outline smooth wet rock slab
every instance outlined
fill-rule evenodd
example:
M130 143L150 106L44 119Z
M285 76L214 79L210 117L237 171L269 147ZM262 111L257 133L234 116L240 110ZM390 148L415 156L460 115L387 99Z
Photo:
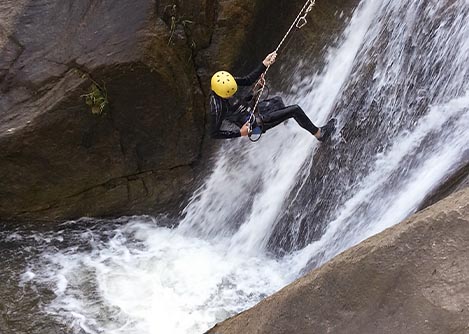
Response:
M256 333L283 334L335 333L354 334L399 334L403 333L422 334L469 334L469 187L416 214L402 223L367 240L338 256L325 265L315 270L247 311L225 321L208 332L212 334Z

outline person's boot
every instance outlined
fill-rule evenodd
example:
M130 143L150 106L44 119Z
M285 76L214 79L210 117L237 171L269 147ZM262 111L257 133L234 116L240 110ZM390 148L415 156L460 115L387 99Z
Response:
M321 127L320 128L320 134L318 138L318 139L320 142L324 142L328 140L333 134L335 132L336 124L336 120L337 119L333 118L329 120L325 126Z

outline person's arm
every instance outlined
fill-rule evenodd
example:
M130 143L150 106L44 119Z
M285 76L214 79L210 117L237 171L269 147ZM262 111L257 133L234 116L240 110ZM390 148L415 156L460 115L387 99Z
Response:
M245 76L241 77L235 77L236 83L240 86L250 86L254 84L259 78L264 71L265 71L267 67L262 63L261 63L249 74Z
M266 57L262 63L258 65L258 67L249 74L247 76L241 77L235 77L236 82L240 86L250 86L254 84L261 76L266 70L268 66L270 66L275 62L277 54L276 52L273 52L266 56Z
M210 122L211 120L210 134L211 138L216 139L221 139L236 138L241 136L241 131L229 131L221 130L223 119L222 115L221 104L216 100L215 96L211 95L210 98Z

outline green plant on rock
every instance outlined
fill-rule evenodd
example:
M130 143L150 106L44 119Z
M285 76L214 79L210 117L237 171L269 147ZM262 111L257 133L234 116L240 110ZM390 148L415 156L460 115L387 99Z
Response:
M91 109L92 114L101 115L105 110L109 103L106 88L100 86L94 82L90 87L90 92L87 94L81 96L85 98L85 102Z

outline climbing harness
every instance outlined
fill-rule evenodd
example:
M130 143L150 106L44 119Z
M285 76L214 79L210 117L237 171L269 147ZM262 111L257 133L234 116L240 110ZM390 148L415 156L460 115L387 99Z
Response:
M277 47L274 52L277 53L288 37L293 29L294 28L300 29L304 27L307 23L307 16L312 10L315 4L316 0L307 0L303 7L294 21L282 39ZM265 85L265 81L261 86L260 90L254 96L255 98L255 102L254 106L251 110L248 122L249 122L248 135L249 139L253 142L257 142L262 135L262 129L260 132L255 126L253 129L253 125L256 124L256 115L259 104L264 91ZM262 77L264 78L270 68L271 64L269 64L266 69L263 73ZM253 138L252 134L257 135Z
M248 118L249 125L248 132L248 138L253 142L257 142L263 134L263 121L261 116L257 113L253 114L250 105L247 110L250 114ZM266 89L267 88L266 98L263 100L264 102L269 95L269 87L265 83L262 78L256 83L253 89L253 94L251 100L256 102L257 98L262 101L262 96Z

